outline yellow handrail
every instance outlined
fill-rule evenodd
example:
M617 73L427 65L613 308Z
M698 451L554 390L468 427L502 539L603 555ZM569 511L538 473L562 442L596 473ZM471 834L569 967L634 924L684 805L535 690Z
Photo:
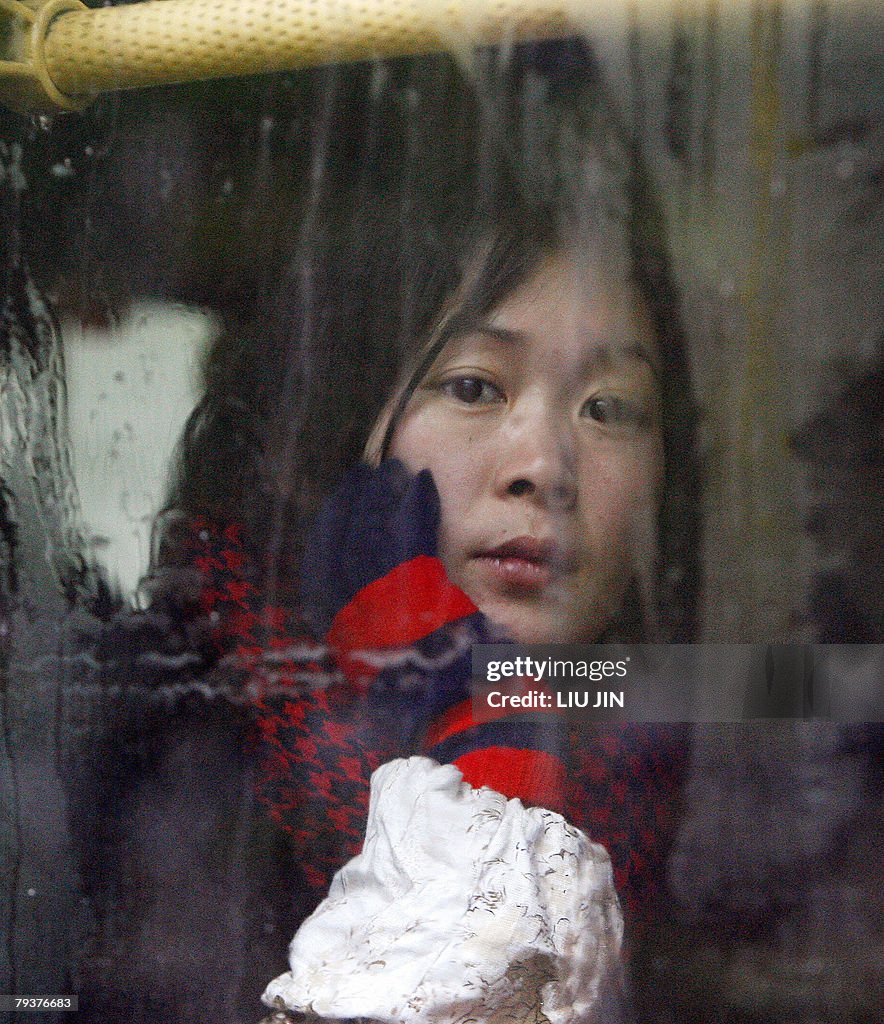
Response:
M575 32L588 18L610 8L617 0L151 0L123 6L89 9L78 0L0 0L0 21L9 22L5 40L0 37L0 101L17 110L79 109L102 91L287 70L333 62L424 53L481 44L560 37Z

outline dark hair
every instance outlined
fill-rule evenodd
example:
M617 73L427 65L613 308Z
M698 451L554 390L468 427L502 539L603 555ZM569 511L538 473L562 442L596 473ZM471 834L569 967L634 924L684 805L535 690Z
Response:
M622 239L610 249L628 254L628 272L652 314L662 354L666 483L661 512L661 624L668 639L689 639L695 619L697 473L694 455L694 413L674 290L669 275L663 229L635 148L618 121L586 44L574 41L484 52L466 72L447 56L395 62L340 73L333 113L327 112L314 189L293 219L293 248L280 282L248 324L239 323L216 341L205 363L205 393L186 426L166 512L159 521L154 571L176 563L180 532L197 514L219 522L239 521L269 590L283 594L296 579L305 525L343 469L360 458L370 433L398 381L401 408L445 341L444 319L487 313L557 249L609 244L612 230Z

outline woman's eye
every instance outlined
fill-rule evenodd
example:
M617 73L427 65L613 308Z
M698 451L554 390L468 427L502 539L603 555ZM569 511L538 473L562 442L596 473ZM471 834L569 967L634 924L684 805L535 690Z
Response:
M446 395L458 401L468 405L487 404L503 401L503 394L496 386L481 378L464 376L452 379L442 384L441 389Z
M612 395L592 397L586 401L581 408L580 415L605 425L626 425L645 426L650 419L642 406L635 402Z

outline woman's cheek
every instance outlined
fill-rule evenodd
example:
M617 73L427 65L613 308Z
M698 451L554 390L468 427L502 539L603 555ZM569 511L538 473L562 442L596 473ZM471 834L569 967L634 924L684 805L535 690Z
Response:
M653 556L652 550L655 542L657 499L656 470L643 460L625 461L620 463L596 468L593 479L583 490L583 514L585 535L592 538L596 557L602 563L608 563L608 573L630 575L634 568Z
M445 460L440 459L435 470L431 468L439 493L440 501L439 552L448 572L459 574L466 559L464 534L465 528L476 525L471 521L475 514L474 502L470 500L470 479L462 464L453 465Z
M652 573L657 560L657 536L658 484L654 465L643 464L625 481L619 496L619 505L617 515L620 525L621 545L629 564L629 575Z

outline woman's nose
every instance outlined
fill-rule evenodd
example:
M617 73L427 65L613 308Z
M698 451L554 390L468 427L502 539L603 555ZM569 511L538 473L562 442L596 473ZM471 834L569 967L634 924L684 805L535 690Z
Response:
M502 495L528 499L548 508L567 509L575 505L578 491L577 482L576 451L571 425L550 410L542 406L515 411L506 426L500 439L497 488Z

